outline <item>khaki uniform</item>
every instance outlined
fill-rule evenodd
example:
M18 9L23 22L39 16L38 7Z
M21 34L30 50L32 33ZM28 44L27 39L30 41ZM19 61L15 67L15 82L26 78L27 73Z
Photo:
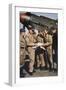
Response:
M52 36L51 35L47 35L46 37L45 35L45 42L49 44L49 46L47 48L48 53L51 63L53 62L52 59Z
M26 53L25 46L26 48L26 43L25 39L21 34L20 36L20 64L24 64L24 61Z
M39 52L39 55L37 55L37 67L39 67L40 66L40 63L43 68L45 66L45 61L44 61L44 52L42 52L43 50L41 52L40 51L38 51ZM44 43L44 41L43 38L39 36L37 36L37 41L38 43ZM41 46L40 46L40 49L41 49ZM42 53L41 52L42 52ZM40 58L39 58L40 57Z
M30 59L29 72L33 72L33 68L35 60L35 51L34 46L33 46L36 40L35 37L35 35L28 33L27 37L26 35L26 40L28 52Z

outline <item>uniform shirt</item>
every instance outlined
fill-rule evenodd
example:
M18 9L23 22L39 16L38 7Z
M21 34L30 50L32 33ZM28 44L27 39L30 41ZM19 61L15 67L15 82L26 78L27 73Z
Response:
M48 35L45 36L45 43L48 43L47 49L49 54L53 53L52 52L52 36L48 34Z
M38 35L37 38L37 42L42 43L44 43L44 41L42 37Z
M44 44L44 40L42 36L38 35L37 37L38 47L37 46L36 51L38 55L42 53L44 53L45 48L42 46Z
M33 46L36 41L36 36L33 34L28 33L26 36L26 41L27 45L32 45Z
M20 35L20 47L26 47L26 41L24 36Z
M26 36L26 43L28 48L28 52L31 53L34 49L34 47L36 40L35 34L31 34L29 32Z

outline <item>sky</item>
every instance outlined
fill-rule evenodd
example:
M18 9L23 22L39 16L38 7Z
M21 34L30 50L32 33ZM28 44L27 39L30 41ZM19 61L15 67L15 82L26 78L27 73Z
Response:
M58 19L58 14L56 13L43 13L37 12L33 12L31 13L39 16L44 16L52 19L56 19L54 20Z

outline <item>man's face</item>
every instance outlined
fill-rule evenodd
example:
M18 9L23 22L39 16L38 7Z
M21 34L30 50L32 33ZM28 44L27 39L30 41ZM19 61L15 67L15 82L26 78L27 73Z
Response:
M21 35L24 36L25 34L25 32L21 32Z
M29 29L29 33L32 34L33 34L33 30L31 29Z
M48 31L46 30L44 31L45 35L48 34Z
M38 33L41 35L43 35L43 32L41 31Z
M55 29L52 31L54 35L55 32L56 34L56 29Z

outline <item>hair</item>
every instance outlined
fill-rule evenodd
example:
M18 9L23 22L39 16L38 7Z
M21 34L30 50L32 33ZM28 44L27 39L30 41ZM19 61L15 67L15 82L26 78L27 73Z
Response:
M30 12L26 12L27 17L28 16L31 16L31 13Z
M51 27L50 30L55 30L56 29L57 31L57 27Z

